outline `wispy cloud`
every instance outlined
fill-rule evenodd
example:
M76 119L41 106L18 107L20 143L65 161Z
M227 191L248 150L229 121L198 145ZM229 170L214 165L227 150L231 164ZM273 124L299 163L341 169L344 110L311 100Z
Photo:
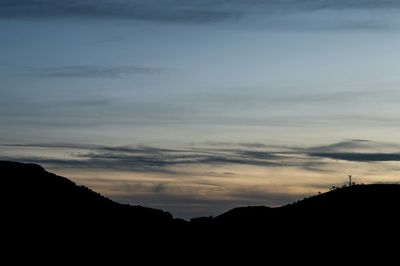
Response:
M387 163L378 165L379 162L400 161L400 152L383 152L389 150L400 151L400 147L396 144L364 140L345 140L337 143L310 147L281 146L258 143L212 143L198 145L189 145L183 148L167 148L143 146L114 146L61 143L3 144L4 149L18 149L17 153L10 152L6 155L0 156L0 159L36 163L62 173L67 173L69 177L79 176L79 182L94 188L118 201L156 207L170 211L179 217L189 218L201 215L213 215L241 205L259 205L278 206L292 201L319 190L324 190L332 184L341 183L343 172L337 168L345 165L347 169L357 169L357 163L375 163L371 169L387 169ZM399 171L397 166L390 171ZM333 179L332 175L339 175ZM20 149L28 151L23 153Z
M356 152L361 153L392 153L396 152L400 150L400 145L396 143L375 141L363 139L350 139L339 142L331 144L312 147L307 149L307 153L354 153Z
M329 163L317 158L327 158L337 160L360 162L373 162L400 161L400 152L392 152L400 150L400 146L395 144L377 142L365 140L348 140L333 144L306 148L283 146L271 146L258 144L255 149L253 144L233 143L231 148L226 148L227 142L224 147L206 148L199 148L193 147L182 149L171 149L143 146L109 146L61 143L47 144L6 144L2 146L15 147L36 147L54 149L70 149L69 156L65 158L29 157L24 156L10 157L2 157L3 159L23 161L55 166L78 168L101 168L118 170L126 170L142 172L161 172L178 173L171 170L173 166L194 165L241 165L265 167L296 167L312 171L324 171L324 167Z
M150 189L156 196L151 193L144 193L136 197L135 192L142 190L148 191L148 188L135 184L130 187L129 192L124 195L117 195L112 198L120 202L130 203L134 202L138 204L147 205L172 212L174 216L188 219L201 216L219 215L233 208L241 206L280 206L294 201L304 197L304 195L281 193L258 188L248 188L234 189L224 197L220 198L204 197L199 196L197 190L201 190L202 186L195 187L190 190L190 194L179 194L174 191L174 187L167 184L159 183L161 184L151 186ZM125 183L120 183L120 191L130 186ZM158 192L160 186L162 189L161 193ZM102 184L105 186L112 186L109 184Z
M34 157L6 158L9 159L17 159L37 163L42 163L48 165L58 165L76 167L85 167L102 168L119 169L123 170L164 172L168 166L195 164L217 164L226 165L233 164L267 166L281 166L279 155L267 152L263 152L236 150L226 151L228 150L171 149L167 149L151 147L131 147L127 146L115 147L88 145L62 144L8 144L5 146L26 147L57 148L85 150L82 152L72 153L71 158L61 159Z
M396 161L400 161L400 153L332 153L326 152L324 153L309 153L310 156L314 156L328 158L338 160L342 160L358 162L375 162Z
M49 148L58 148L87 149L96 149L101 148L106 146L87 144L83 144L63 143L33 143L21 144L13 143L11 144L2 144L2 146L7 147L30 147Z
M356 149L358 149L365 146L370 146L373 142L369 140L348 140L344 141L332 144L313 147L309 149L309 153L316 152L314 153L321 152L329 152L346 151L350 151Z
M119 78L128 76L133 75L151 75L160 72L160 69L147 67L125 66L107 66L85 65L76 65L74 66L48 67L49 68L25 68L24 72L38 77L57 78Z
M395 90L386 89L378 90L344 90L338 89L334 91L324 90L319 90L300 92L293 90L281 90L277 93L266 86L265 88L233 88L210 91L203 91L195 93L195 97L200 104L207 101L207 108L222 108L226 109L234 107L239 108L243 107L250 111L253 108L273 109L291 106L304 106L308 107L319 106L326 108L331 106L335 106L339 103L343 105L371 102L378 102L392 103L397 102L400 98L400 93ZM176 96L182 101L191 101L194 97L192 94L183 94Z
M35 156L19 156L3 158L5 159L36 163L56 167L79 168L97 168L141 172L157 172L175 174L181 174L176 171L176 166L216 165L225 166L237 165L265 167L284 167L300 168L304 170L320 172L329 171L329 163L321 159L326 158L336 160L356 162L375 162L400 161L400 145L389 143L376 142L367 140L347 140L345 141L323 146L307 147L272 146L260 144L233 143L231 144L225 143L213 148L206 147L200 148L193 147L181 149L171 149L143 146L110 146L62 143L44 144L6 144L2 146L15 147L61 149L68 152L68 157L54 158Z
M319 146L310 148L307 151L307 155L317 157L356 162L377 162L396 161L400 161L400 146L395 143L378 142L369 140L357 139L352 139L328 145Z
M89 0L84 2L77 0L63 1L41 0L2 0L0 3L0 16L7 18L42 19L54 19L74 17L75 18L93 18L124 19L141 20L165 22L188 23L202 23L215 22L237 18L239 13L226 7L225 3L220 7L212 3L215 1L183 1L179 0L165 1L143 0L118 1L108 0Z
M64 1L42 0L0 0L0 17L7 18L40 19L83 18L122 19L180 23L210 23L231 20L236 20L248 14L261 14L267 17L273 17L278 18L296 12L312 12L324 10L366 10L387 9L400 8L399 2L390 0L373 1L367 0L352 0L348 1L338 0L311 1L293 0L282 1L276 0L264 1L228 0L217 1L209 0L170 0L166 1L150 0L130 0L126 1L104 0L92 0L82 1L76 0ZM366 27L366 24L359 24L352 22L346 27ZM377 23L373 23L372 27L376 27Z

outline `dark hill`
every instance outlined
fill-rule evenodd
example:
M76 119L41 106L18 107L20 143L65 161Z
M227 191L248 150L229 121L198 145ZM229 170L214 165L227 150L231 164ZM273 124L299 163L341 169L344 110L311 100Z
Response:
M311 210L326 212L350 211L352 212L357 211L361 212L378 211L382 211L398 209L400 208L400 185L390 184L373 184L371 185L356 185L335 189L326 193L311 197L284 207L288 209Z
M96 219L96 223L118 221L119 224L142 224L147 226L153 224L175 224L181 226L187 224L179 220L173 220L172 215L163 211L144 207L119 204L83 186L79 186L66 178L47 172L40 165L0 161L1 185L1 200L3 207L3 211L20 216L25 216L39 220L43 217L59 218L82 222ZM314 223L315 220L328 222L337 221L371 219L378 216L386 220L397 220L397 215L400 210L400 185L390 184L375 184L373 185L357 185L340 188L324 193L278 208L270 208L265 206L236 208L214 218L207 217L192 219L192 223L197 227L215 225L233 225L237 226L250 224L254 227L272 224L284 224L290 221ZM368 224L368 220L364 220L362 224Z
M302 200L279 208L257 207L246 207L236 208L214 218L215 221L226 225L235 224L265 224L274 222L283 224L289 221L295 221L300 222L305 221L309 224L324 220L325 223L331 223L335 222L337 225L348 222L349 220L362 222L362 224L370 224L372 220L377 224L376 217L389 222L398 220L398 214L400 210L400 185L392 184L374 184L372 185L354 185L335 189L331 191L307 198Z
M164 251L174 258L190 254L195 258L202 256L209 258L213 255L242 254L252 254L249 258L258 258L262 253L255 254L254 250L261 249L270 255L283 250L287 254L294 254L299 250L308 250L304 254L312 250L322 249L329 254L340 242L340 250L357 247L361 250L368 247L391 249L389 243L398 242L400 234L400 185L358 185L341 188L296 202L279 208L257 207L248 207L236 208L214 218L207 217L192 219L191 223L175 219L167 212L138 206L123 205L112 201L85 187L79 186L67 179L47 172L39 165L0 161L1 185L1 206L2 236L11 235L4 238L10 243L14 241L19 249L22 243L29 243L25 251L41 241L47 243L45 248L64 246L71 242L80 249L95 248L118 255L123 248L128 256L133 249L151 251L154 255ZM147 256L148 261L157 260L157 256Z
M366 258L367 254L380 254L383 260L395 252L400 236L400 185L380 184L376 185L356 185L337 189L296 202L279 208L257 207L242 207L231 210L204 223L213 233L221 236L220 241L216 240L218 246L227 246L233 249L238 248L238 253L242 249L246 250L245 254L252 254L257 257L253 251L263 247L263 251L270 250L269 255L281 254L277 258L297 261L302 255L306 262L315 256L321 256L325 259L337 259L347 251L346 258L354 258L359 262ZM196 228L201 228L198 224Z
M214 230L222 232L229 238L231 232L235 232L235 238L250 242L255 237L261 239L266 238L283 245L288 241L299 247L311 241L313 248L318 248L324 246L331 246L335 243L340 243L341 247L368 246L373 246L377 243L385 245L391 241L396 241L400 235L400 185L380 184L376 185L356 185L337 189L318 195L278 208L256 207L246 207L233 209L213 219ZM371 243L372 239L377 242Z
M1 200L3 207L3 214L5 211L10 219L15 218L19 221L28 219L32 222L42 223L51 220L65 223L67 220L72 226L74 223L81 224L114 224L117 220L119 224L144 224L148 225L153 224L167 224L172 222L172 215L164 211L138 206L123 205L115 202L83 186L78 186L73 182L63 177L47 172L40 165L0 161L1 184Z

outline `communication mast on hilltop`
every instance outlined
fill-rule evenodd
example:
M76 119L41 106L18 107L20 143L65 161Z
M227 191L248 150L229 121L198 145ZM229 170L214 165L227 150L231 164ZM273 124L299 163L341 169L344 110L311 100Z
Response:
M349 186L352 186L352 175L348 175L349 179Z

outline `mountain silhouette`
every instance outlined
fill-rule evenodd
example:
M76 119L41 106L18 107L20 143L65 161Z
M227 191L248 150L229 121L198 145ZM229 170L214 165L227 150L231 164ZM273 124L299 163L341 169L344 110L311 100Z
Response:
M115 235L135 235L151 233L155 234L172 225L173 219L170 213L159 210L137 206L126 205L117 203L83 186L79 186L66 178L47 172L40 165L0 161L1 184L1 199L3 223L9 228L14 228L17 235L30 235L34 237L52 237L55 232L61 239L70 237L79 238L85 234L87 240L95 238L100 231L104 238L111 238Z
M274 219L281 217L292 216L291 218L295 218L302 215L304 219L310 220L315 218L322 219L335 219L337 222L343 220L344 223L349 219L365 219L377 215L384 219L397 219L397 213L400 209L400 185L394 184L373 184L371 185L358 185L346 186L332 190L328 192L307 198L294 203L277 208L270 208L262 206L236 208L216 217L215 220L225 223L267 222L267 220Z
M93 217L107 219L107 215L111 215L116 219L124 219L130 223L157 224L168 224L174 221L178 224L185 224L180 220L174 220L170 213L160 210L138 206L117 203L83 186L79 186L68 179L48 172L40 165L14 162L0 161L0 170L2 174L2 184L3 190L1 194L3 205L10 211L18 211L18 213L28 215L33 212L38 213L50 213L55 217L60 217L64 218L76 215L86 218ZM281 217L291 216L296 217L302 214L312 219L316 216L320 218L334 218L339 221L341 217L357 219L379 214L380 217L393 218L394 210L400 210L400 185L394 184L375 184L371 185L361 185L345 186L277 208L271 208L264 206L241 207L233 209L214 218L210 217L201 217L190 220L194 224L218 224L263 223L270 222Z
M387 237L396 239L399 234L400 185L392 184L356 185L339 188L277 208L271 208L263 206L253 206L236 208L215 217L204 217L194 218L189 222L173 218L170 213L160 210L117 203L83 186L79 186L67 179L48 172L38 165L4 161L0 161L1 185L1 208L3 227L13 233L11 239L46 239L50 243L60 243L60 241L74 241L79 245L100 247L106 243L121 243L125 240L129 240L129 246L149 247L153 250L159 250L171 248L192 249L203 243L208 243L200 248L209 250L241 247L248 250L259 247L256 243L260 240L266 248L275 249L288 244L300 246L311 242L314 249L322 245L330 246L337 241L342 242L343 247L355 244L365 245L371 237L385 242Z
M41 166L33 164L26 164L0 161L0 170L3 177L1 182L3 187L2 196L6 202L10 201L9 205L21 212L29 213L33 211L36 212L50 212L54 215L63 216L73 215L90 216L97 216L101 217L104 213L110 212L114 215L121 216L120 218L129 218L131 222L156 222L165 223L172 220L172 215L164 211L138 206L123 205L115 202L93 191L86 187L77 185L68 179L45 171Z

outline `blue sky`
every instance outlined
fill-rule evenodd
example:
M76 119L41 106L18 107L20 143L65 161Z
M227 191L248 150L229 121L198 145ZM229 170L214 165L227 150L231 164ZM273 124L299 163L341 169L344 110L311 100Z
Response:
M396 181L399 108L400 34L400 5L397 1L337 0L315 1L194 1L171 0L167 1L84 1L0 1L0 79L0 154L2 158L37 162L119 200L164 208L183 217L215 213L237 204L281 204L341 181L349 171L365 176L390 164L390 169L381 174L382 178L370 177L367 181ZM310 154L309 149L328 146L337 143L354 143L335 153L320 157ZM147 148L134 156L126 158L127 150L112 151L114 158L104 158L104 147ZM254 158L254 151L282 156L283 148L286 158L274 158L274 168L268 158ZM197 159L188 163L168 163L173 153L174 160L183 161L182 148ZM216 152L219 156L198 160L198 149ZM149 152L149 146L155 150L170 149L174 152L159 152L157 163L148 161L155 151ZM105 168L93 163L93 154L101 155L101 159L110 161ZM118 185L104 175L123 175L124 185ZM389 153L393 155L364 158L359 153ZM124 161L133 162L135 167L120 167L121 156ZM254 173L257 177L246 183L246 173ZM211 186L201 186L191 183L197 179ZM128 181L135 184L136 190L129 190ZM328 177L323 181L314 179L309 176ZM351 168L344 171L342 163L347 165L351 161ZM318 171L304 165L317 164ZM211 188L213 184L223 188L216 191ZM82 166L77 160L91 161ZM343 152L357 154L343 157ZM160 182L165 177L169 182Z

